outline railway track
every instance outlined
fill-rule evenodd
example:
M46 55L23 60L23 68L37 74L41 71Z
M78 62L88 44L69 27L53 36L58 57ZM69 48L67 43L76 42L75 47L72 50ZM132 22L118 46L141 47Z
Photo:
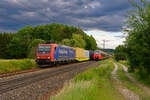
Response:
M0 78L8 77L21 74L26 73L38 71L43 69L39 68L35 68L33 69L26 70L20 71L18 71L6 73L0 74Z
M3 78L17 75L27 73L39 71L51 68L55 68L53 67L49 67L45 68L37 68L26 70L21 71L17 71L6 73L4 73L0 74L0 78ZM77 63L76 64L81 62L75 62L75 63L71 63L66 65L71 65ZM60 66L54 66L56 67L60 67L65 65L58 65Z
M61 75L61 74L69 72L73 70L80 69L78 68L82 69L81 65L82 66L93 66L91 65L96 63L98 62L89 61L87 62L79 63L75 64L67 65L59 67L56 67L56 68L43 73L38 73L28 76L26 76L10 80L2 81L0 83L0 94L2 94L16 89L19 88L23 87L36 82L47 79L48 78L53 78L54 76ZM53 90L53 87L52 88Z
M21 71L17 71L6 73L4 73L0 74L0 78L3 78L17 75L27 73L39 71L44 70L49 68L50 67L46 68L37 68L25 70ZM82 62L76 62L74 63L66 64L68 65L77 64ZM106 57L101 60L109 59L108 58L110 57ZM56 67L60 67L65 65L58 65L60 66L54 66Z

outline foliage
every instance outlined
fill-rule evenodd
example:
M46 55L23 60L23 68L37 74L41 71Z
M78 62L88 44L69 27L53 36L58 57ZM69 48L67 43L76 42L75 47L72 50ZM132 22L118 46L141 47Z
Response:
M127 50L125 46L121 45L120 45L115 49L114 53L114 57L116 61L122 60L126 60L127 52Z
M90 50L96 50L97 48L97 46L96 41L92 35L90 36L89 36L85 34L83 37L86 42L86 46L85 49Z
M85 48L86 44L86 43L82 36L77 34L73 34L72 36L74 43L73 41L74 44L73 45L74 47Z
M82 35L78 34L73 34L71 39L66 39L62 40L61 44L62 42L62 44L74 47L78 47L87 49L88 50L95 50L97 47L96 40L91 36L85 35L87 34Z
M26 42L21 39L18 37L13 37L13 38L9 44L8 45L8 51L11 59L12 58L18 58L16 59L21 58L22 58L26 57L27 51Z
M30 58L34 59L36 54L36 49L37 51L38 44L42 44L43 43L44 45L45 41L44 40L38 39L34 39L30 44L28 50L28 58Z
M5 59L9 58L9 52L8 45L13 37L14 37L15 34L13 33L0 33L0 58L4 58Z
M33 58L33 55L32 57L30 56L35 54L30 54L31 52L29 51L36 51L34 50L30 50L32 49L31 44L33 44L33 41L37 39L41 39L43 41L53 41L56 43L64 44L66 45L78 47L87 49L91 50L89 49L93 50L97 48L97 45L95 39L91 36L86 35L82 30L77 28L73 26L71 26L60 24L53 23L51 24L43 25L39 25L34 27L30 26L27 26L19 30L14 36L7 39L6 40L7 36L5 39L2 39L3 42L0 42L0 46L5 48L1 48L0 47L0 51L4 51L4 49L6 49L6 52L4 53L1 52L0 54L0 58L25 58L29 57ZM5 53L7 56L8 57L3 57L5 56ZM0 40L2 38L4 38L0 36ZM35 41L35 45L37 43L37 41ZM7 51L8 49L8 51L7 55L6 53ZM39 41L38 41L39 44L41 42ZM33 47L34 49L37 47Z
M127 33L128 36L125 44L128 49L127 55L129 63L131 67L130 66L130 71L133 71L138 69L138 73L143 77L149 76L148 75L150 71L150 37L150 4L148 3L144 0L140 0L141 2L142 3L138 5L138 3L129 1L131 2L131 3L136 9L128 13L130 14L127 16L128 20L126 23L127 28L123 30Z
M85 48L86 44L85 40L84 40L82 35L77 34L73 34L72 37L72 39L66 39L62 40L62 44L70 46L75 47Z

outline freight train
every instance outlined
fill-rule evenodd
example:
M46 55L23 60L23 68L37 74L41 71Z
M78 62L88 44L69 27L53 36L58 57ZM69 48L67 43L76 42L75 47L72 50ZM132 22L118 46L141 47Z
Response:
M39 67L43 67L52 66L59 64L63 64L80 61L95 60L99 60L103 59L106 55L102 54L103 52L99 50L91 51L82 49L82 48L75 47L71 47L63 45L55 44L56 43L52 44L39 44L38 47L36 55L36 61L39 66Z

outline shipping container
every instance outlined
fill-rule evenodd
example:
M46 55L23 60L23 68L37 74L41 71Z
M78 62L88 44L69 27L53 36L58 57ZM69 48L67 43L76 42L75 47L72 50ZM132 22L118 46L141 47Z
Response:
M76 56L75 56L77 61L84 61L89 60L89 51L88 50L84 50L83 48L74 47Z
M84 58L84 49L82 48L74 47L75 51L75 55L76 59L80 59Z
M89 58L89 51L88 50L84 50L84 58Z
M94 51L91 50L90 53L90 60L91 60L95 59L93 57Z
M54 57L56 61L67 61L75 58L75 52L74 48L68 46L60 45L56 48L56 52L54 53Z

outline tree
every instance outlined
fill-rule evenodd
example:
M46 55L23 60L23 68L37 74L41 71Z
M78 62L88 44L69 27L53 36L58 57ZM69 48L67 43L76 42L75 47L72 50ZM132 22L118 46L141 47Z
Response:
M86 44L85 40L84 40L82 35L77 34L73 34L72 37L72 39L66 39L62 40L61 44L62 42L62 44L70 46L75 47L85 48Z
M86 35L82 30L77 28L73 26L71 26L60 24L53 23L51 24L43 25L39 25L34 27L30 26L27 26L21 29L15 34L7 45L6 47L10 50L8 50L10 55L9 57L12 58L24 58L29 57L30 54L29 53L30 49L32 48L31 45L34 40L39 39L45 41L53 41L56 43L60 43L65 44L71 46L79 47L87 49L93 49L97 47L95 39L91 36ZM3 41L1 44L0 42L0 46L3 45L5 45ZM1 56L3 53L0 55L1 58L5 58L2 56ZM7 38L6 41L3 39L7 44ZM1 50L3 51L3 49L0 49Z
M131 64L130 70L133 71L136 69L140 70L138 71L141 76L148 76L148 75L150 71L150 38L150 5L148 2L147 4L145 0L140 0L141 2L142 3L138 5L138 3L130 1L132 5L137 9L135 10L130 12L128 16L127 15L128 21L126 23L127 28L125 29L124 30L128 36L126 40L126 44L125 44L128 49L127 56L130 66Z
M126 60L127 56L127 50L125 46L124 45L120 45L115 49L114 53L114 57L116 61L122 60Z
M74 33L72 37L73 39L73 45L74 47L85 48L86 44L85 40L84 40L82 35L75 34Z
M73 40L71 39L65 39L61 41L63 42L59 43L65 45L69 46L73 46Z
M14 37L15 33L0 33L0 58L5 59L9 58L10 57L9 54L8 49L8 45L12 39Z
M96 41L92 35L89 37L90 38L86 40L87 44L86 46L87 50L96 50L97 49L97 45Z
M21 41L20 38L16 37L14 37L8 45L8 51L11 59L12 57L13 59L16 58L25 58L27 53L27 49L25 47L26 43Z

